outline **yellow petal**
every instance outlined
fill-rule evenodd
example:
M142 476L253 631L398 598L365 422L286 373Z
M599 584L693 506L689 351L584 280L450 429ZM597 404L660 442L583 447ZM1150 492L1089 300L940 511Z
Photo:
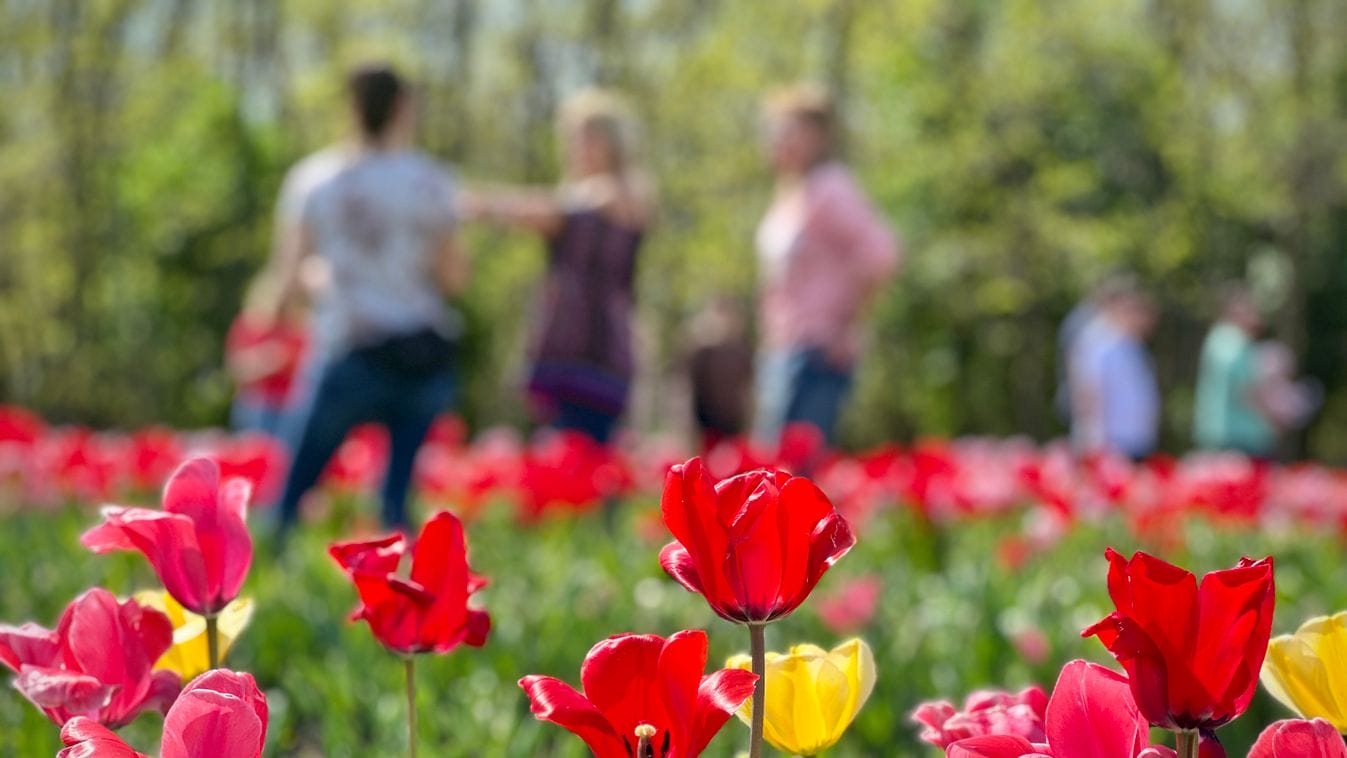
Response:
M1347 613L1340 613L1332 617L1317 617L1305 622L1294 635L1283 635L1270 641L1260 679L1271 695L1304 718L1323 718L1331 722L1340 731L1347 730L1347 670Z
M777 749L790 754L800 754L801 735L807 735L810 727L806 719L801 718L796 704L809 693L811 685L806 676L801 676L800 668L791 656L782 656L766 667L765 714L764 738Z
M174 625L173 646L156 662L155 669L175 671L187 682L209 669L209 653L205 619L182 608L168 593L161 590L150 590L136 593L133 598L141 604L164 612ZM221 659L225 656L251 619L253 608L252 599L241 597L230 603L219 615L217 627Z
M796 755L812 756L834 745L841 737L873 690L875 679L875 667L871 650L862 640L852 639L829 651L815 645L805 644L792 647L787 654L769 653L765 656L766 700L764 734L766 741L780 751ZM726 665L731 668L751 669L750 657L742 654L730 658ZM751 719L751 699L737 714L747 724Z

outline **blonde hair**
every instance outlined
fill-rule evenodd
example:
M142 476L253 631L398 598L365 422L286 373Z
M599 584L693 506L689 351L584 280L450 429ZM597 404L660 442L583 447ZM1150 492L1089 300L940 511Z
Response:
M561 137L578 132L583 132L596 135L608 145L614 165L614 173L625 175L632 172L641 173L640 136L636 119L626 100L614 91L597 88L586 88L567 98L559 111L558 128Z
M618 197L625 198L622 205L632 211L641 224L648 223L656 205L655 185L643 163L639 124L627 101L615 91L589 87L569 97L560 108L557 121L558 134L566 150L567 137L578 133L596 136L607 145L611 164L608 177L618 189ZM566 194L582 192L581 187L591 180L563 174L560 189ZM573 168L567 165L566 172Z
M763 102L763 113L770 119L789 119L810 125L820 132L829 148L833 145L838 127L835 99L826 87L815 83L798 83L769 91Z

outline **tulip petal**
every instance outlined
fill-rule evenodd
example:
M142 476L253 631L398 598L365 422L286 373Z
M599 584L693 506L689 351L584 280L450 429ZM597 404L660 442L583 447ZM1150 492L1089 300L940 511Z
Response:
M570 731L582 739L598 758L629 758L628 747L600 711L591 702L569 685L552 677L542 676L527 676L518 681L530 700L531 711L538 719L556 724Z
M724 725L726 721L752 697L756 685L757 677L749 671L734 669L723 669L704 677L697 688L696 716L687 748L679 747L686 755L693 756L700 754Z
M1199 602L1200 623L1193 658L1193 669L1200 673L1206 689L1221 703L1228 704L1232 712L1216 715L1227 721L1245 710L1252 698L1270 636L1275 596L1271 558L1259 562L1207 574L1201 583Z
M1110 670L1082 660L1075 660L1064 666L1055 685L1047 708L1045 728L1047 740L1056 754L1064 756L1091 756L1095 758L1131 758L1148 743L1149 725L1137 710L1126 678Z
M477 609L469 609L467 613L466 633L464 643L473 647L481 647L486 643L491 627L491 619L489 614L485 611Z
M688 550L680 543L675 541L668 544L660 551L660 564L667 574L690 592L703 594L702 581L697 566ZM720 611L713 605L713 610Z
M226 755L232 758L256 758L262 754L268 719L268 711L266 701L251 675L221 669L210 671L194 680L186 687L165 718L160 758L191 758L202 755Z
M1053 758L1050 754L1040 750L1040 747L1017 735L991 735L963 739L946 747L946 758Z
M1083 636L1097 636L1128 673L1129 686L1140 712L1152 725L1169 728L1174 726L1170 710L1168 661L1138 623L1115 612L1081 632Z
M422 618L420 632L422 646L433 648L453 638L455 646L462 638L467 620L466 605L471 577L468 567L465 538L462 525L458 518L446 511L441 511L429 520L422 529L414 550L411 578L432 593L433 601Z
M47 629L37 624L29 622L16 627L8 624L0 624L0 661L17 673L22 665L51 666L59 653L59 639L55 631Z
M148 683L147 676L156 660L172 645L173 632L171 623L164 614L141 606L133 601L121 605L110 592L96 587L77 598L63 613L58 631L63 643L63 655L68 667L85 673L103 682ZM118 696L139 700L145 693L122 691Z
M730 529L727 550L722 559L721 571L726 579L738 606L743 609L745 619L752 621L768 621L784 607L782 576L785 557L783 553L783 507L775 483L763 482L746 498Z
M251 707L236 696L203 689L183 693L165 719L163 740L161 746L161 758L192 758L203 755L223 755L254 758L262 753L260 747L264 740L264 725L260 723Z
M166 588L185 608L203 614L212 611L207 567L197 537L194 524L187 516L144 509L108 506L101 511L106 522L82 534L81 544L99 554L115 550L134 549L145 556Z
M74 714L92 713L106 707L116 694L118 687L114 685L106 685L95 677L85 674L61 669L24 665L13 685L35 705L42 709L57 709Z
M835 742L851 724L873 691L877 677L873 653L868 644L858 638L843 643L827 653L828 660L844 672L848 684L846 702L836 715L832 717L836 732Z
M697 696L707 658L708 643L706 633L700 630L684 630L670 636L665 642L657 660L657 679L672 742L684 750L694 741L698 705Z
M57 753L57 758L146 758L143 754L135 751L110 730L95 721L85 717L76 717L65 724L61 731L61 739L66 748Z
M1270 641L1261 675L1263 685L1274 697L1303 718L1324 718L1341 731L1347 728L1347 677L1341 673L1347 671L1347 611L1328 617L1319 617L1308 620L1292 635L1282 635Z
M1347 758L1347 746L1335 727L1324 719L1315 719L1311 721L1294 719L1278 721L1268 726L1260 735L1248 754L1248 758Z
M660 564L678 581L692 591L702 593L714 609L723 614L733 603L733 597L723 576L716 570L726 554L728 539L727 529L717 515L718 504L716 491L699 459L694 458L684 464L673 466L667 475L665 487L661 500L661 508L665 524L689 558L677 567L695 566L698 578L693 589L690 575L686 571L681 575L674 575L664 553Z
M665 646L665 640L655 635L624 634L611 637L593 646L585 658L581 668L581 681L585 697L598 709L620 737L629 737L640 723L646 723L665 729L669 723L664 704L664 696L659 687L660 658ZM699 676L702 669L698 667L694 673ZM684 643L695 645L695 639Z
M222 483L220 469L216 462L207 458L195 458L185 462L175 471L166 484L163 495L163 512L186 516L192 522L206 569L208 593L212 606L200 612L216 612L238 594L250 567L253 552L251 536L246 525L246 511L252 485L244 478L232 478Z
M397 571L403 555L406 550L406 538L400 534L393 534L376 540L357 541L333 544L329 548L329 553L345 571L361 571L372 573L389 574Z
M783 541L782 552L785 562L782 568L781 585L791 598L798 597L801 602L805 599L799 596L799 588L817 583L817 576L811 581L811 575L816 568L810 560L801 560L802 557L812 557L812 539L819 525L836 514L834 506L819 488L806 477L792 477L781 486L780 493L782 523L780 527L780 533ZM831 546L825 550L831 551Z

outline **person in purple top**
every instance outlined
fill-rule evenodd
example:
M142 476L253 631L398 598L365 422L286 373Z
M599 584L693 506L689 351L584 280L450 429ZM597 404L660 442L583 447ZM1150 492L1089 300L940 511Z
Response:
M570 98L563 106L558 123L566 170L556 188L509 188L466 193L459 209L464 217L535 232L547 242L548 264L534 313L528 390L536 420L555 428L580 431L600 443L607 443L627 404L634 371L633 347L634 279L638 253L655 213L654 192L637 156L636 124L623 101L611 92L589 89Z

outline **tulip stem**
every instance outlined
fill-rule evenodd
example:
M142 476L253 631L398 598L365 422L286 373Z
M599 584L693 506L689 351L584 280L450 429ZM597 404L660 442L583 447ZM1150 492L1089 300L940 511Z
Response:
M1198 758L1199 754L1199 732L1186 730L1177 732L1177 754L1178 758Z
M219 668L220 662L219 648L218 615L214 614L205 615L205 618L209 668L212 670Z
M407 716L409 747L409 757L415 758L417 754L416 701L415 692L415 671L414 656L408 655L404 660L406 684Z
M749 623L750 641L750 651L752 671L757 677L752 703L752 711L749 758L761 758L763 750L763 738L765 715L765 625L760 623Z

